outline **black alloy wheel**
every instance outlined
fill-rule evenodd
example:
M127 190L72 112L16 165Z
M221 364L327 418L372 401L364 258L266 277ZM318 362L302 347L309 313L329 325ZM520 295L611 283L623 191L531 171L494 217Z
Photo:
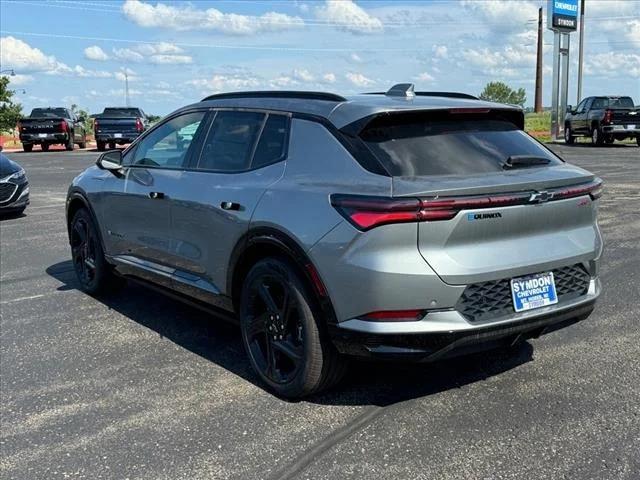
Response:
M289 398L301 397L326 388L340 379L345 368L334 347L328 339L318 321L321 317L315 307L313 298L294 266L282 258L268 258L258 262L250 271L244 282L241 301L240 316L243 343L253 367L262 379L276 394Z
M86 209L80 209L75 214L70 225L70 238L73 266L82 290L90 294L95 294L118 289L124 285L124 279L114 274L111 267L106 261L98 233L91 216Z

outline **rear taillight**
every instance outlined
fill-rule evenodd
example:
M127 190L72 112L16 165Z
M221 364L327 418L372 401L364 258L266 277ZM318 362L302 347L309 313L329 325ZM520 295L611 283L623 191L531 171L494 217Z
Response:
M495 208L538 203L571 198L588 195L594 200L601 197L603 185L602 180L595 180L586 184L547 190L543 192L531 191L492 195L476 196L442 197L421 199L415 198L399 198L347 195L331 195L331 203L338 212L359 230L364 231L383 225L402 223L442 221L453 219L461 210L469 210Z
M143 126L142 122L140 118L136 118L136 128L137 132L142 132L143 130Z
M417 321L423 318L425 312L422 310L395 310L393 311L378 311L369 313L360 317L361 320L372 321L392 321L396 322L405 321Z
M586 184L568 187L564 187L560 189L553 190L553 199L565 199L588 195L594 200L598 199L602 196L603 190L603 182L598 179Z
M68 130L68 125L66 121L64 119L60 124L60 128L61 132L67 132Z
M613 111L608 109L606 109L604 114L603 123L608 124L612 122L613 118Z

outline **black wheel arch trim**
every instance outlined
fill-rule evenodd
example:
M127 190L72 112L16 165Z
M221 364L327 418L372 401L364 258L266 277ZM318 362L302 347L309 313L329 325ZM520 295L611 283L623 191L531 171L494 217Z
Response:
M91 216L94 223L103 252L106 253L104 241L102 237L102 232L97 221L97 217L90 202L88 200L85 192L77 187L72 187L68 193L65 207L65 211L67 223L67 230L69 241L71 241L71 233L70 229L72 220L69 215L69 211L71 204L75 201L81 201Z
M308 283L328 324L337 324L337 317L328 293L319 292L311 275L310 268L314 270L322 282L319 272L312 261L301 246L287 233L272 227L257 227L247 232L236 244L231 254L227 271L227 293L234 301L234 305L239 296L240 291L233 291L238 288L236 284L236 274L244 254L253 247L260 244L275 247L293 261Z

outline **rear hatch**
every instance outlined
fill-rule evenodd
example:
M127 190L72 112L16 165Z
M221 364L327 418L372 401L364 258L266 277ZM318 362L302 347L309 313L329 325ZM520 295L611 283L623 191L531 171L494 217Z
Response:
M545 147L530 137L514 124L513 112L503 115L500 111L473 110L387 115L374 119L359 135L392 176L392 196L399 199L419 199L420 207L417 245L423 258L447 284L465 284L482 282L547 271L593 259L600 246L594 199L599 196L601 182L588 172L565 163Z

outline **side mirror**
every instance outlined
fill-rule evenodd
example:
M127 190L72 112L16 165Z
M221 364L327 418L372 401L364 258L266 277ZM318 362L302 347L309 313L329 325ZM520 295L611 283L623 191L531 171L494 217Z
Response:
M99 168L110 171L114 173L118 173L122 168L122 150L113 150L104 153L97 158L96 164Z
M572 113L573 111L573 109L571 105L567 105L566 107L566 111L569 113Z

